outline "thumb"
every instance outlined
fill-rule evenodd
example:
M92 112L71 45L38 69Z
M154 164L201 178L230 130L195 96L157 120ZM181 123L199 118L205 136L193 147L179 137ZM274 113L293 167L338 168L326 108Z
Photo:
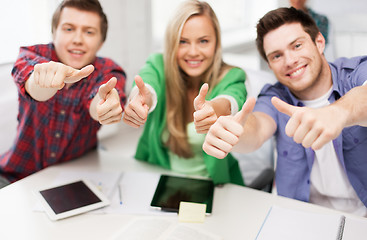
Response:
M65 83L73 83L77 82L86 77L90 75L94 70L94 66L92 65L88 65L79 70L75 69L71 67L67 66L68 68L64 82Z
M206 83L204 83L201 88L199 92L199 94L194 100L194 105L195 111L202 109L206 101L205 98L208 92L209 88L208 84Z
M291 117L296 110L298 108L295 106L293 106L283 101L276 97L272 97L271 101L272 101L273 106L279 111Z
M142 76L136 75L134 79L135 81L135 83L139 90L139 93L143 98L145 102L146 96L146 87L144 82L142 78L140 77Z
M256 101L254 97L251 97L247 99L242 108L241 111L240 111L234 116L234 120L242 125L243 125L248 116L253 110L254 107L256 103Z
M106 100L107 96L111 90L115 87L117 82L117 78L116 77L112 77L107 83L101 85L98 91L99 97L104 100Z

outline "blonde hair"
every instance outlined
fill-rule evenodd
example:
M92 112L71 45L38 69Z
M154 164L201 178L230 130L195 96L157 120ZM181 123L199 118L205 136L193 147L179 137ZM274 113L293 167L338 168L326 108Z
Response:
M167 119L167 129L169 133L169 138L166 144L171 151L180 156L187 158L192 156L192 152L187 135L188 114L187 100L187 87L182 70L178 66L177 56L182 30L184 25L188 19L194 16L200 16L205 15L210 18L215 31L216 41L216 47L214 59L212 65L205 71L203 79L203 83L208 83L210 87L214 87L220 80L220 75L228 66L222 61L222 54L220 28L218 20L214 12L208 3L196 0L189 0L182 3L169 23L166 30L164 53L164 59L166 83L166 97Z

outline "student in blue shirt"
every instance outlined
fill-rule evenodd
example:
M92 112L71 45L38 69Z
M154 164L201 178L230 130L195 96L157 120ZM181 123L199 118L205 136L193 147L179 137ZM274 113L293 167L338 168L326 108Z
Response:
M203 145L204 152L221 159L231 151L250 152L260 147L266 140L275 135L277 143L276 187L279 195L317 204L362 216L367 216L367 99L367 56L348 59L344 58L337 59L334 63L328 63L323 55L325 40L311 17L305 12L292 8L281 8L268 12L257 24L257 46L261 55L268 63L279 82L273 85L266 85L262 90L256 103L252 97L248 99L240 112L233 116L220 117L210 128Z

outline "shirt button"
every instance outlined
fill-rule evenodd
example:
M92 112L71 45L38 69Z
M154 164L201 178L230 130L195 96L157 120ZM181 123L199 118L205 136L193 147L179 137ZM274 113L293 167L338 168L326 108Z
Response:
M56 138L60 138L61 134L57 132L55 135Z
M354 139L354 143L357 143L355 144L359 143L359 139L355 138Z
M283 156L287 156L288 155L288 151L283 151Z
M57 157L56 156L56 153L52 152L50 156L53 158Z
M61 115L65 115L65 110L61 110L60 113Z
M310 184L310 180L307 180L307 184Z

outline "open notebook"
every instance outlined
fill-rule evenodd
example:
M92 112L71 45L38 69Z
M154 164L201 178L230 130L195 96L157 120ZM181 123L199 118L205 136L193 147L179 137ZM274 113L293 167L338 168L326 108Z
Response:
M338 214L331 214L315 213L297 210L283 208L278 206L273 206L269 211L259 232L255 240L295 240L293 239L302 240L339 240L343 239L343 233L345 221L345 216Z

